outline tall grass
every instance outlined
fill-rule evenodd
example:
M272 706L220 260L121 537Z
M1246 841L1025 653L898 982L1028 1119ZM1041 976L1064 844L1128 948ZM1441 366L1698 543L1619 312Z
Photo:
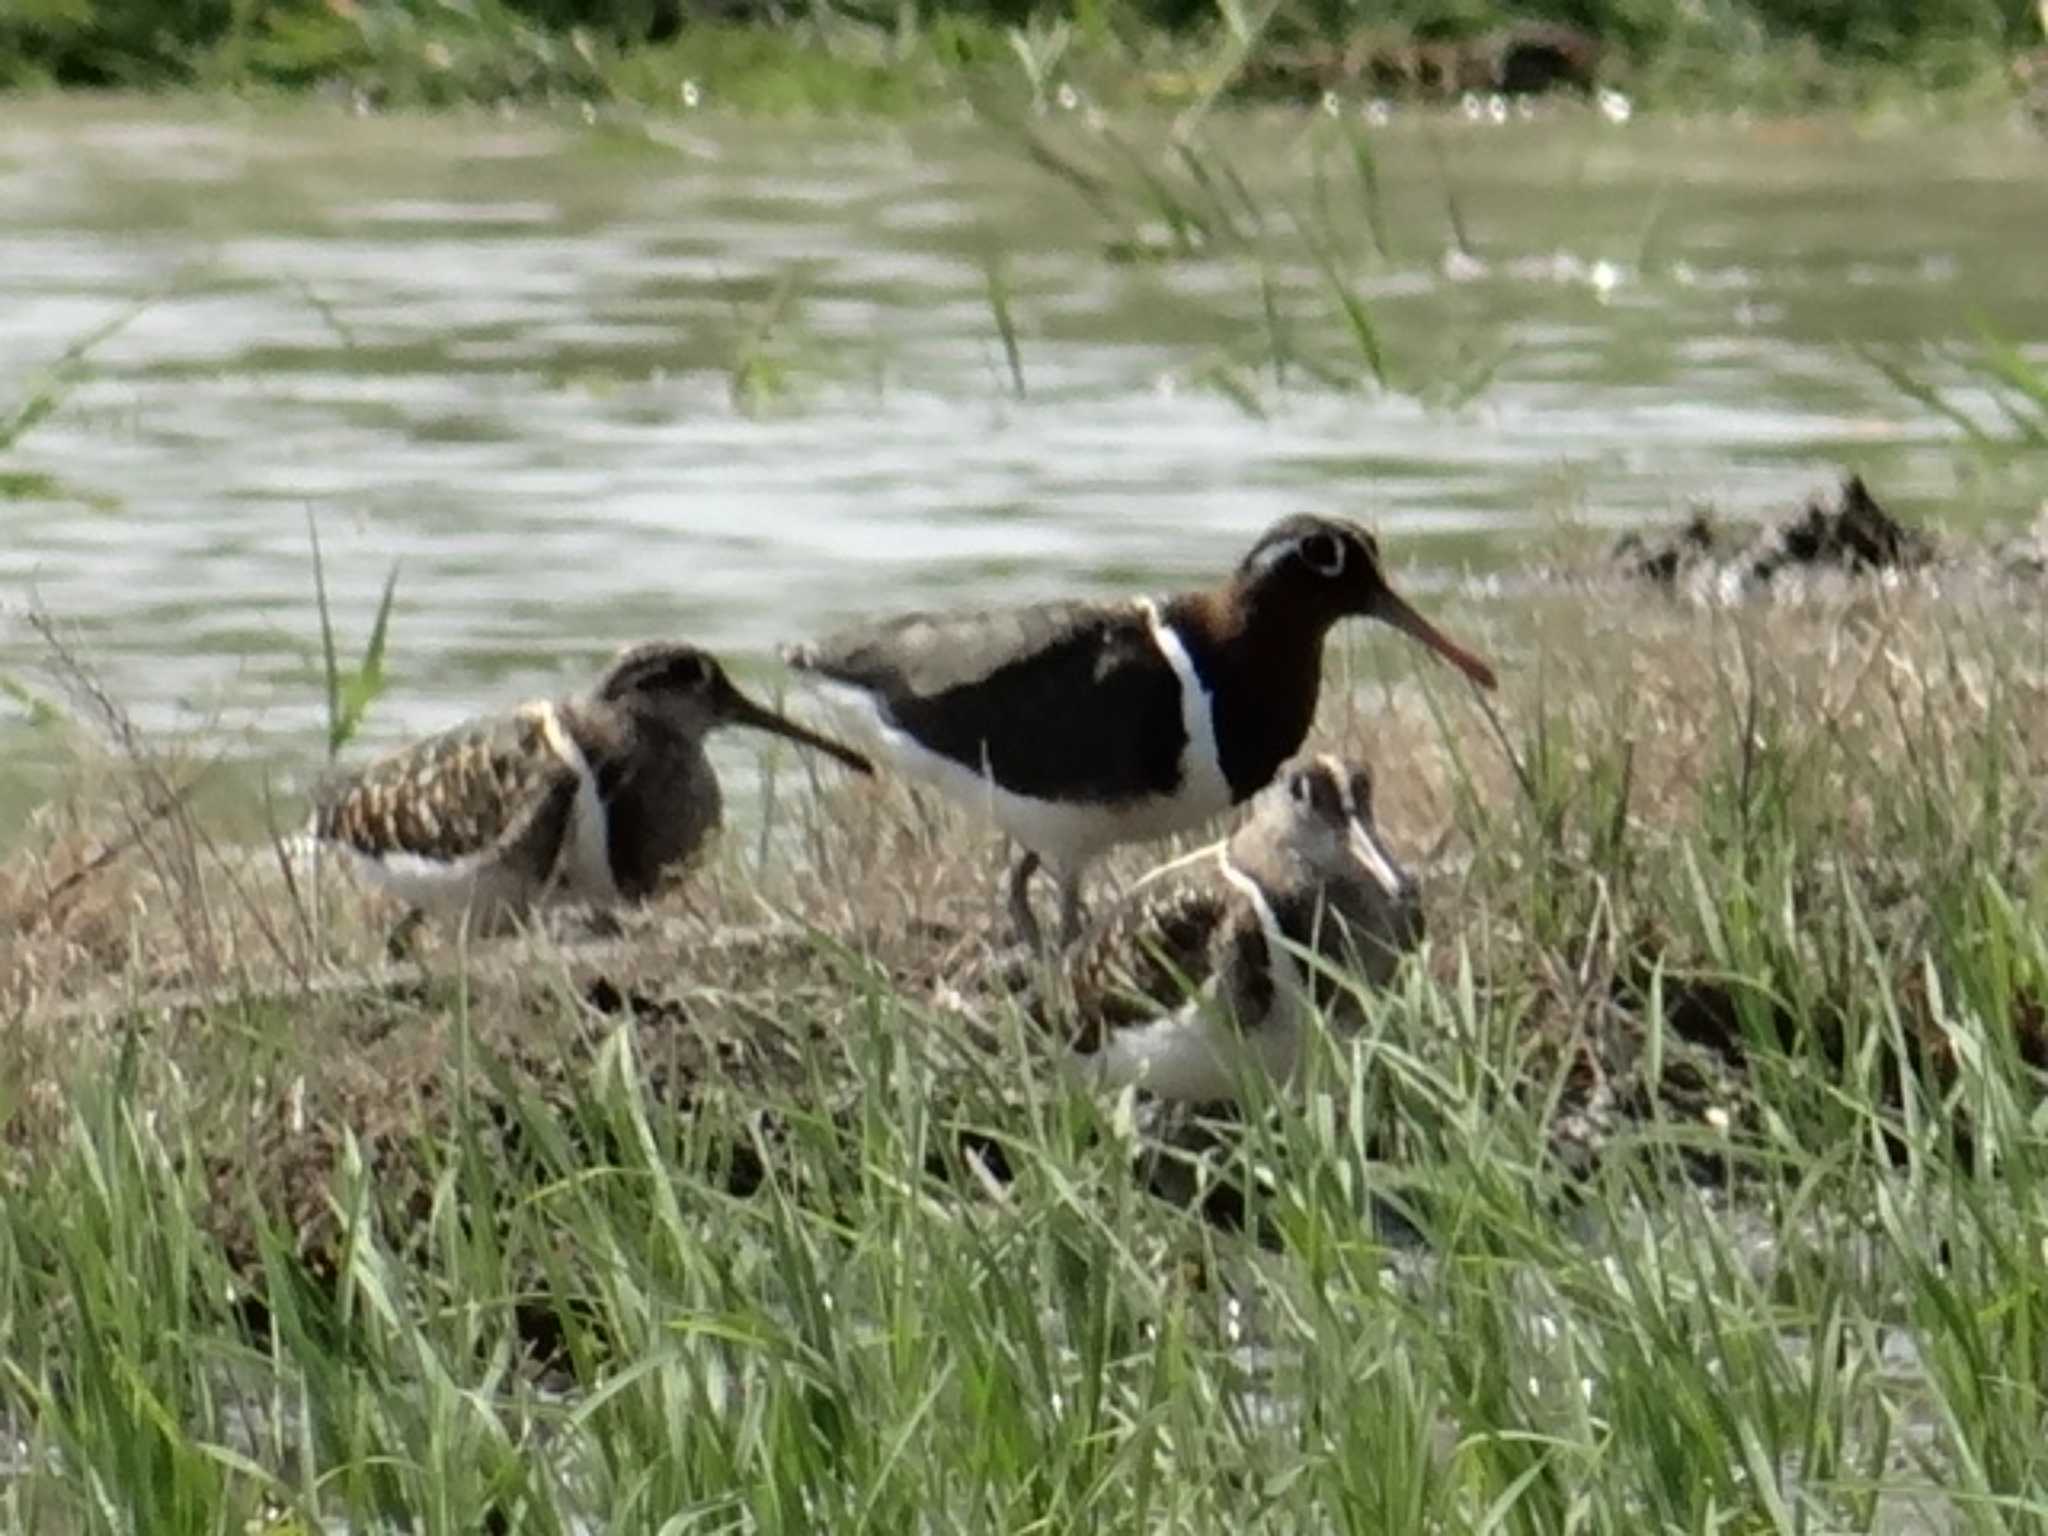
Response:
M25 1446L0 1502L25 1529L231 1530L256 1522L454 1529L1054 1527L1767 1531L2033 1528L2048 1515L2042 988L2046 980L2040 618L2021 608L1963 611L1909 588L1739 615L1537 602L1490 638L1514 664L1492 715L1429 669L1376 705L1368 756L1397 845L1445 847L1428 883L1431 950L1366 1007L1360 1036L1319 1045L1305 1087L1204 1138L1072 1087L1026 1006L974 980L992 870L976 830L855 789L807 830L832 857L778 870L730 860L621 948L448 950L393 988L373 969L330 991L240 989L194 1008L66 1011L15 995L13 1042L62 1041L12 1072L10 1195L0 1209L0 1409ZM1186 1165L1213 1220L1148 1192L1132 1169Z
M1014 396L1021 400L1027 396L1027 387L1011 300L1010 284L1006 265L999 252L991 251L985 259L984 268L987 295L992 317L1000 340Z
M1435 410L1459 410L1484 393L1509 355L1498 338L1439 328L1423 337L1388 335L1369 295L1368 278L1387 261L1391 243L1371 132L1354 121L1319 118L1306 134L1311 174L1307 198L1298 200L1257 188L1238 170L1223 139L1176 130L1159 143L1140 142L1104 124L1083 135L1056 135L1036 122L987 106L985 116L1015 139L1025 157L1083 200L1105 225L1104 257L1128 263L1214 262L1238 271L1259 305L1237 340L1191 366L1188 381L1224 395L1248 415L1265 417L1292 386L1368 396L1403 395ZM1446 179L1446 198L1455 249L1466 249L1462 213Z

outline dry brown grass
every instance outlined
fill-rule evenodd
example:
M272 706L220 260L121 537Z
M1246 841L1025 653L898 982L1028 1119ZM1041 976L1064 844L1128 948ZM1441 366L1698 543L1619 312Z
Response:
M1917 582L1727 611L1656 600L1597 602L1566 592L1495 613L1481 636L1506 679L1497 699L1482 699L1396 641L1336 650L1315 740L1375 766L1381 821L1397 853L1425 873L1433 971L1447 985L1467 963L1500 1017L1525 1036L1530 1092L1556 1097L1561 1145L1598 1141L1606 1122L1659 1096L1696 1122L1731 1112L1724 1068L1739 1049L1742 987L1792 994L1848 977L1837 894L1850 890L1909 997L1920 969L1953 962L1957 902L1976 874L2025 891L2044 845L2040 808L2048 776L2048 627L2030 606L1984 598L1969 609ZM291 1226L315 1247L335 1240L326 1180L348 1132L394 1188L413 1148L451 1133L449 1086L468 1054L555 1098L575 1090L622 1022L662 1094L678 1104L720 1084L761 1096L812 1088L869 1020L875 987L886 987L931 1028L934 1050L1017 1039L997 897L1006 851L987 826L901 782L782 782L764 868L757 839L731 829L706 863L607 943L578 940L574 925L464 951L449 932L429 932L417 964L393 968L381 951L394 911L331 873L316 896L270 849L223 845L194 819L179 792L192 770L117 730L118 752L83 758L72 791L41 813L0 876L0 1009L7 1021L8 1140L29 1151L63 1127L66 1084L130 1051L137 1090L207 1115L223 1190L257 1166L275 1170ZM1643 989L1660 966L1676 1042L1654 1082L1643 1079ZM1755 973L1731 980L1723 913L1777 904L1756 920ZM1090 885L1097 904L1171 849L1145 847L1110 860Z

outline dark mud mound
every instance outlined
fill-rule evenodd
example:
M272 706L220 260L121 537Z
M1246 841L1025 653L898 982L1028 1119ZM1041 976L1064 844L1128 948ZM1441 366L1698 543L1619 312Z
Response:
M1850 475L1833 505L1815 497L1792 517L1772 528L1718 520L1709 509L1696 509L1680 527L1666 535L1625 534L1614 546L1611 557L1627 575L1672 590L1711 591L1729 599L1757 595L1794 573L1833 572L1855 576L1916 569L1936 564L1941 552L1929 533L1899 521L1875 499L1860 475Z
M1855 572L1918 568L1933 562L1936 552L1932 539L1924 532L1901 524L1874 500L1860 476L1851 476L1844 484L1840 501L1832 508L1810 500L1802 516L1780 528L1764 550L1751 561L1750 576L1755 581L1768 581L1787 566L1827 565Z
M1594 89L1605 50L1603 39L1575 26L1542 22L1521 22L1460 39L1420 39L1385 28L1367 28L1340 42L1316 42L1268 48L1248 63L1238 82L1240 91L1252 95L1313 100L1328 92L1442 99L1470 91L1530 96L1567 88L1584 94Z

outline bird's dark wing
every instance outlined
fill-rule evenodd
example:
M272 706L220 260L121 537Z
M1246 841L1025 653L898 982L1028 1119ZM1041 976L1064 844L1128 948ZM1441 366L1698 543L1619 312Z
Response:
M1086 1055L1099 1049L1113 1029L1146 1022L1181 1005L1209 979L1215 960L1214 941L1227 919L1231 903L1226 892L1208 884L1187 883L1157 895L1140 894L1122 904L1080 942L1069 964L1075 1012L1074 1049Z
M1063 603L948 615L911 615L790 652L792 666L867 692L885 720L931 751L993 778L1006 789L1025 796L1114 803L1170 790L1178 781L1184 734L1179 678L1154 641L1148 620L1136 603Z
M579 785L575 769L558 755L549 738L547 706L535 704L510 715L468 723L395 752L325 786L316 797L314 835L374 856L402 853L449 862L519 844L543 821L555 825L557 845Z

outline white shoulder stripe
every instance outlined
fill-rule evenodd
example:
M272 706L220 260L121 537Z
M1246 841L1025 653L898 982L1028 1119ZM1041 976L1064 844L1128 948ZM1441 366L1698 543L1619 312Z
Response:
M578 781L572 826L553 873L576 896L597 902L616 902L621 898L613 876L609 844L608 818L600 797L595 772L551 701L528 706L535 713L551 752L577 775Z
M1173 671L1179 684L1181 716L1185 740L1179 784L1167 792L1177 798L1219 802L1224 806L1231 804L1231 793L1221 765L1213 711L1213 696L1203 683L1190 654L1177 632L1162 618L1151 599L1137 600L1154 642Z

